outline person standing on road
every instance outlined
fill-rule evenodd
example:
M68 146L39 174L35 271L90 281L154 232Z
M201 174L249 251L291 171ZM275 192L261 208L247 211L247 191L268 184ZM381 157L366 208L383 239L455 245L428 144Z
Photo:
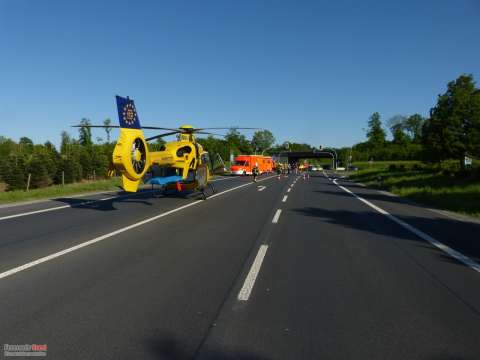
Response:
M258 163L255 163L255 165L252 170L253 180L255 182L257 182L257 177L259 173Z

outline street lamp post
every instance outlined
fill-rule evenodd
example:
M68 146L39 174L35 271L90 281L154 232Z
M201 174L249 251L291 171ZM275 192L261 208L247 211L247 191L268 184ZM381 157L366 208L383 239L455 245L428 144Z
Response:
M269 148L264 149L261 154L263 156L265 151L269 150L270 148L271 150L271 147L267 147Z
M330 148L322 148L322 150L327 151L333 152L333 157L332 161L333 165L333 170L336 170L337 161L338 157L336 151L334 149Z

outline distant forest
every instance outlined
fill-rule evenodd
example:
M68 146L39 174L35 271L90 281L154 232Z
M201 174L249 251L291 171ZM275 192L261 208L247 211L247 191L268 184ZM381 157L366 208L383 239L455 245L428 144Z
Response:
M368 120L366 132L366 141L352 146L336 149L340 164L347 165L350 161L419 160L433 164L438 164L445 160L457 159L458 168L463 169L465 157L480 159L480 90L476 85L472 75L461 75L455 80L448 83L446 92L438 96L437 103L426 118L418 114L407 115L397 115L382 123L381 115L375 111ZM35 145L31 139L23 137L17 142L7 138L0 136L0 191L8 190L25 189L30 175L30 189L56 184L77 182L86 179L101 178L106 176L115 143L110 140L110 119L104 120L105 130L105 141L101 138L92 139L91 129L87 127L79 127L78 139L65 132L61 132L61 144L59 150L50 142ZM275 145L275 137L268 129L255 132L252 138L248 139L233 127L224 138L210 137L197 139L210 154L218 154L225 160L229 159L230 155L259 153L270 154L281 151L310 151L316 148L308 144L291 142ZM149 144L151 150L157 150L164 142L160 138L158 142ZM387 140L386 127L391 133L392 140ZM91 123L89 119L82 119L81 124L86 125Z

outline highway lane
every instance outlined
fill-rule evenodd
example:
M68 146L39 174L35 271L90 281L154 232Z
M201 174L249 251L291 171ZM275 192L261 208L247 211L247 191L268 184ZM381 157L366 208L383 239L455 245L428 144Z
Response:
M188 354L195 350L236 278L266 219L271 216L271 207L288 180L268 179L259 183L267 187L261 192L245 177L224 184L232 189L235 181L247 186L187 208L176 214L144 225L133 231L121 233L113 238L0 280L0 301L1 315L0 342L12 344L33 342L48 343L50 358L158 358L158 347L163 345L168 334L176 337L185 336L190 340L185 348ZM163 210L166 201L176 201L178 205L192 200L166 198L149 205L134 202L114 211L105 212L94 209L68 209L67 214L58 224L73 217L76 222L87 228L81 237L85 239L89 229L96 235L101 222L93 222L97 216L107 213L112 222L125 211L127 220L142 206L148 208L142 216ZM20 245L15 257L18 263L23 259L20 255L21 250L30 251L30 245ZM30 220L31 224L46 221L35 217L24 217L22 221ZM43 214L55 220L63 211ZM55 238L55 224L51 223L49 237ZM58 235L55 247L60 244L62 236ZM69 239L64 237L64 246L70 245ZM128 206L135 207L135 211L130 211ZM36 249L43 255L43 249ZM43 241L49 242L47 235Z
M250 299L246 304L239 302L236 295L240 285L230 294L216 321L218 325L210 333L199 354L201 359L222 358L225 353L239 358L294 359L475 359L479 357L480 304L479 273L448 258L386 217L377 213L350 195L344 196L343 191L323 177L315 177L307 181L297 183L295 191L290 192L278 225L270 235L270 245ZM391 208L404 206L397 202Z
M37 200L14 203L0 204L0 221L4 220L10 217L34 215L38 213L62 210L69 207L76 207L98 201L116 200L135 197L136 195L131 193L127 193L122 190L116 191L103 191L56 198L56 199ZM237 180L240 178L227 176L218 176L213 179L211 183L222 186L221 181ZM154 186L145 185L140 189L139 193L147 193L156 189L158 192L158 187Z
M344 191L323 176L297 180L292 176L288 179L267 179L257 185L267 186L261 191L254 185L246 186L122 233L100 242L0 280L0 343L47 343L49 358L129 359L134 358L171 359L191 358L340 359L476 359L479 353L480 274L454 260ZM0 223L1 230L15 229L0 251L2 268L81 242L124 225L196 201L191 199L141 197L134 201L120 201L107 206L116 210L102 210L104 206L67 209ZM398 201L345 181L343 185L360 192L371 201L438 238L456 245L446 231L436 232L434 220L414 222L415 218L436 218L428 210ZM247 179L239 178L224 183L224 190L245 184ZM469 233L462 232L459 223L449 223L449 231L461 231L457 238L469 238ZM473 248L457 246L458 250L476 259ZM250 280L251 293L244 297L240 296ZM14 234L17 230L24 236L16 243ZM474 223L469 231L480 230Z
M91 239L111 232L123 227L149 218L157 214L165 212L190 203L198 199L199 195L193 194L189 197L177 196L164 196L157 192L145 191L138 194L109 194L109 199L104 201L96 201L106 197L100 193L90 197L72 198L67 197L48 202L29 205L28 209L15 207L15 212L11 213L13 208L8 208L9 215L0 213L4 216L25 215L0 221L0 273L14 267ZM249 177L238 177L227 180L214 182L216 190L220 192L252 182ZM51 211L27 215L32 211L44 210L45 209L55 209ZM63 203L62 208L58 210L58 203Z
M480 222L477 220L471 220L464 217L453 217L441 212L431 210L425 206L421 206L392 195L364 187L341 178L337 178L339 184L344 185L361 197L379 206L393 215L405 221L415 227L426 232L443 243L461 252L466 254L476 261L480 261L480 241L472 241L472 235L478 232ZM350 196L345 193L344 196Z

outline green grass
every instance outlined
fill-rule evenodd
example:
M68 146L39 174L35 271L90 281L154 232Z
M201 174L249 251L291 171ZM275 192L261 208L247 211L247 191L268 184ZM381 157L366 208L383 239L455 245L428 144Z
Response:
M350 174L350 178L357 182L363 183L369 187L386 190L400 196L408 198L420 203L438 208L458 212L480 218L480 170L469 174L463 174L454 170L449 171L445 168L452 167L448 163L438 168L428 167L418 162L382 162L373 164L363 163L356 163L360 170ZM391 163L395 164L396 170L388 169ZM398 169L402 164L405 169Z
M22 201L44 199L52 198L75 194L100 191L117 190L120 184L120 178L111 178L111 179L92 181L70 184L64 186L56 185L44 188L34 189L27 191L18 190L14 191L0 192L0 204Z

